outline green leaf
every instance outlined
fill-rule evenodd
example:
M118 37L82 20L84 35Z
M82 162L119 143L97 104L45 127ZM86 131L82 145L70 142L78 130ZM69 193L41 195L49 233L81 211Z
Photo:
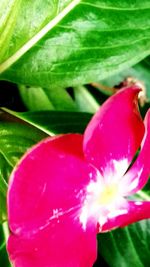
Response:
M131 68L127 69L123 70L125 71L120 72L116 75L112 76L109 78L102 81L100 82L103 84L110 87L115 87L113 86L117 85L122 82L125 78L130 77L130 76L135 78L144 83L146 89L148 100L150 100L150 62L150 58L148 57L147 59L142 61Z
M64 88L103 79L113 74L129 67L140 61L150 53L150 4L149 0L124 1L102 0L85 0L67 0L53 1L49 0L21 1L9 1L15 4L15 9L10 4L8 12L4 12L4 19L7 23L2 24L1 29L3 36L6 28L8 38L2 38L2 42L1 47L6 47L2 53L0 69L1 79L7 79L17 83L45 87L51 86L55 88L59 87ZM0 10L5 10L5 0L0 1ZM15 19L10 19L11 11Z
M27 150L29 148L34 144L36 143L46 136L44 133L32 127L27 125L23 125L16 123L8 123L1 122L0 127L0 222L2 222L7 219L5 218L7 217L6 213L6 199L7 185L8 179L13 168L20 158Z
M14 167L14 166L18 161L19 158L24 154L26 150L34 144L36 143L46 136L43 132L40 132L33 128L26 125L19 124L15 123L1 123L0 126L0 151L10 166Z
M71 97L64 88L43 88L44 91L49 99L53 104L55 108L55 110L70 111L77 111L77 107L75 103L72 99Z
M98 102L95 99L85 86L80 86L73 88L72 87L73 93L73 95L74 101L71 97L67 90L63 88L55 88L53 91L53 88L52 88L31 87L23 85L21 85L18 87L20 95L23 101L25 106L27 107L29 111L46 111L50 110L67 111L79 111L95 113L98 110L99 106Z
M0 5L0 37L1 35L0 42L0 57L1 61L5 58L4 56L7 52L8 47L11 41L11 37L13 33L13 32L16 22L20 6L21 0L1 0Z
M10 174L12 170L12 166L10 166L10 165L6 160L2 154L0 152L0 222L1 222L5 221L7 216L5 215L7 214L6 207L6 201L7 185L7 181Z
M5 267L9 267L11 266L9 261L8 256L6 249L6 240L8 237L8 226L6 222L5 223L0 225L0 266Z
M101 254L104 258L110 267L117 267L115 266L124 267L132 267L130 266L139 267L149 267L150 261L150 253L149 255L150 249L150 220L145 220L128 226L122 229L118 229L108 233L98 235L98 239L99 243L98 247Z
M141 80L143 80L147 90L146 89L147 93L147 95L149 102L150 100L150 57L147 57L146 59L142 61L141 66Z
M3 112L4 111L28 123L36 127L42 131L48 134L53 135L63 133L72 133L70 132L77 133L83 133L85 128L90 120L92 116L93 115L89 113L77 112L66 112L52 111L32 112L16 112L6 109L3 108Z
M7 184L8 178L11 172L12 168L12 167L7 161L4 156L0 153L0 191L3 196L5 196L7 191Z
M95 113L97 111L100 106L93 96L92 95L88 90L86 87L82 86L77 86L79 87L75 87L74 90L75 101L77 105L79 110L84 112L88 112Z
M23 101L27 108L31 111L53 110L62 110L73 111L77 110L77 107L75 103L65 89L61 88L55 88L55 90L54 91L53 88L51 88L31 87L23 85L19 85L19 91Z
M24 104L28 109L28 110L33 111L51 110L55 109L52 103L48 98L44 91L41 87L30 87L23 85L18 86L19 92Z
M7 217L6 202L6 195L4 198L3 193L2 195L0 190L0 223L4 222L5 220L6 222ZM1 180L0 182L1 184Z

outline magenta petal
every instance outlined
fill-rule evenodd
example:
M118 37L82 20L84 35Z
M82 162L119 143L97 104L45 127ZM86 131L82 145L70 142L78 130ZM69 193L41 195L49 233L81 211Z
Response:
M84 149L85 155L88 161L93 163L102 173L104 175L106 173L110 173L111 169L117 176L117 174L121 176L125 173L133 157L140 145L144 132L144 125L138 110L137 97L139 90L140 89L136 87L121 89L118 93L108 99L102 106L92 119L86 129L84 136Z
M75 221L74 214L71 214L70 219L66 218L66 222L61 222L55 221L43 230L34 235L25 236L23 237L19 235L18 236L13 234L9 237L7 249L9 253L9 255L14 267L53 267L77 267L75 266L84 267L92 267L94 262L96 258L96 238L95 227L89 225L84 233L84 231L77 222ZM73 223L73 217L74 219L74 225Z
M142 147L140 153L135 162L124 177L122 183L123 186L125 190L124 191L124 195L130 195L135 193L144 187L144 186L147 182L148 179L150 175L150 159L149 155L150 151L150 110L149 110L146 115L145 120L145 134L142 143Z
M145 202L135 201L129 201L126 209L120 211L120 216L118 210L118 215L114 216L115 217L111 216L108 220L103 226L99 228L99 232L104 232L112 230L119 227L124 227L128 225L141 220L150 218L150 201Z
M82 151L82 135L69 134L71 135L60 136L55 138L49 138L43 141L28 152L23 158L11 176L8 194L8 209L9 225L12 232L8 244L8 249L9 255L15 267L50 267L91 267L96 257L96 223L90 220L83 226L80 220L80 214L85 198L87 185L93 179L90 174L95 172L92 167L85 163Z

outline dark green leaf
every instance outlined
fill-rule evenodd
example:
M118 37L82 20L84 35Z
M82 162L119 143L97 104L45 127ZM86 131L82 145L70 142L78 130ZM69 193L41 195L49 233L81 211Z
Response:
M103 79L113 74L129 67L133 65L145 57L150 54L150 4L149 0L131 0L125 1L103 0L86 0L67 0L53 1L49 0L45 1L41 0L31 1L7 0L1 0L0 5L0 9L3 15L0 22L2 23L0 29L2 36L0 45L1 59L0 71L1 75L1 79L7 79L18 83L44 87L52 86L56 88L77 85ZM10 2L9 6L6 2Z
M149 267L150 265L150 220L145 220L131 225L122 229L118 229L108 233L98 235L99 245L99 250L102 255L103 256L110 267L117 267L115 266L124 267L132 267L130 266L139 267Z
M1 224L0 227L0 266L3 267L10 267L10 263L9 262L7 253L6 248L6 238L8 237L4 235L8 235L8 228L7 223L3 223L5 224ZM7 234L6 232L7 230Z
M70 132L77 133L83 133L85 128L87 125L92 116L93 115L89 113L77 112L65 112L53 111L33 112L14 112L10 110L6 109L2 109L4 110L10 114L25 121L30 124L36 127L46 133L51 135L63 133L72 133Z

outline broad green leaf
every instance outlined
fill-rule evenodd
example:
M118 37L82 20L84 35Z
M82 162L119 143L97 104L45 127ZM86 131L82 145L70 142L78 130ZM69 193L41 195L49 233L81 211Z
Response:
M1 0L0 5L0 60L2 61L4 58L5 53L7 53L7 50L11 40L11 36L13 33L14 28L16 23L18 14L20 7L21 0Z
M53 88L59 87L64 88L103 79L113 74L129 67L146 57L150 52L150 4L149 0L124 1L102 0L96 0L93 4L93 0L70 0L50 1L34 0L30 1L22 0L21 2L13 1L17 7L17 11L14 16L13 24L9 19L7 22L7 27L2 26L1 29L4 33L6 27L10 33L10 39L6 42L2 38L2 44L5 48L5 52L1 58L0 72L1 74L0 78L9 80L17 83L45 87L53 86ZM0 2L0 10L4 10L5 4L5 0ZM7 11L4 16L8 16Z
M150 220L145 220L140 222L130 225L127 227L120 229L118 229L108 233L98 235L99 246L99 251L105 259L109 266L112 267L117 267L115 266L124 267L132 267L130 266L139 267L149 267L150 265Z
M9 43L7 42L7 38L2 38L1 41L2 47L6 48L5 54L0 54L0 62L9 58L9 56L15 53L24 45L36 34L57 14L57 0L55 1L48 0L44 1L38 0L34 1L34 0L29 1L23 0L0 0L0 10L1 18L0 22L2 22L0 28L3 37L7 29L7 35L9 38Z
M93 115L89 113L77 112L67 112L51 111L31 112L16 112L6 109L3 108L4 111L28 123L36 127L42 131L50 135L53 135L63 133L72 133L70 132L77 133L83 133L86 127L92 116Z

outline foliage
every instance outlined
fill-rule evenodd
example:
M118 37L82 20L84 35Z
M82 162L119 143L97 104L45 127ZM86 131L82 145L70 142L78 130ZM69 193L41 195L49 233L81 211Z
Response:
M60 134L70 132L83 132L92 115L98 108L114 91L110 89L117 85L128 76L132 76L145 83L147 99L145 105L141 108L143 116L149 107L150 87L150 0L123 1L103 0L52 0L37 0L33 1L19 0L0 0L0 106L6 108L1 108L0 115L0 242L0 265L8 267L9 263L6 253L4 223L7 219L6 200L7 187L10 173L22 155L33 145L48 135ZM98 235L99 245L99 260L96 266L128 267L132 265L136 267L149 267L149 255L150 241L149 219L132 225L122 229L118 229L109 233ZM138 197L149 201L149 184ZM97 82L98 86L94 87L93 82Z

